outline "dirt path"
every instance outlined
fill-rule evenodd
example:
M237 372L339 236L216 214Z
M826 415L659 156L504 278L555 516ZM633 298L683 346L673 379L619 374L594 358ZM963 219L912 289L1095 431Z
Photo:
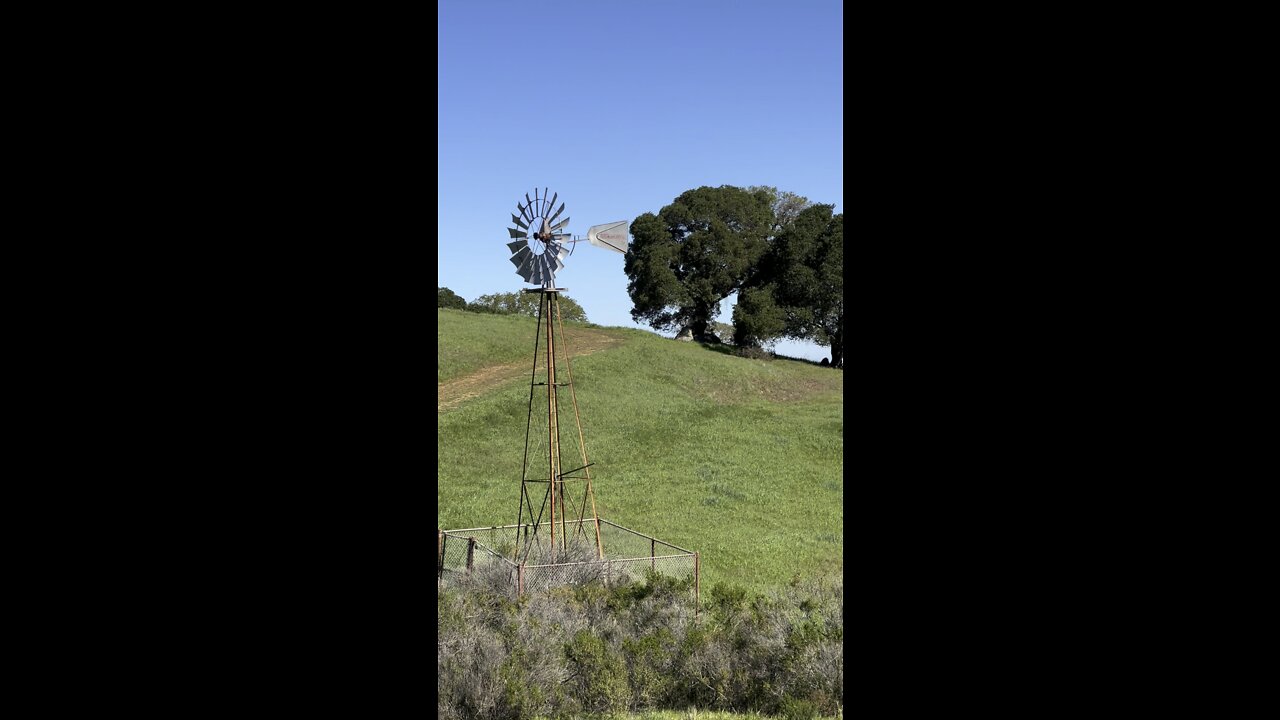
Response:
M517 362L487 367L464 377L438 384L438 414L456 408L464 401L478 396L487 391L509 382L522 379L527 383L532 369L532 357ZM621 343L619 339L588 330L565 331L570 352L573 359L607 349ZM539 368L541 373L544 358L540 357ZM556 366L563 367L558 361Z

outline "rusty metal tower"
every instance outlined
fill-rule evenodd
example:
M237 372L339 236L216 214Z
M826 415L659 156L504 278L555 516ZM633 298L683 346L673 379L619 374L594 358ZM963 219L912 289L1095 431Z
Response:
M515 551L517 562L527 559L532 550L546 543L552 558L567 551L571 541L592 542L597 558L604 559L604 552L587 453L558 297L566 288L555 288L555 273L564 267L564 261L579 240L620 253L626 253L626 220L591 227L586 238L572 238L564 231L570 218L559 219L566 205L554 206L559 196L535 189L533 199L527 194L511 217L515 227L507 228L512 242L507 243L516 272L528 283L541 286L521 292L539 295L538 323L535 340L517 524L519 535ZM562 414L559 401L561 388L568 387L575 425L579 454L568 460L562 450ZM541 399L539 388L545 388L546 444L545 465L540 452L531 453L531 448L543 444L534 434L535 416L542 416L542 409L535 410L535 398ZM542 496L535 514L535 498Z

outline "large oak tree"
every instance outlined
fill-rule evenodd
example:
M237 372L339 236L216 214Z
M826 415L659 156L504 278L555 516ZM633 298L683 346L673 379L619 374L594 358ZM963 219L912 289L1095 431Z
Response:
M633 302L632 319L662 330L690 329L697 340L710 340L710 327L719 311L721 302L743 287L764 252L775 221L772 205L777 196L759 189L753 191L727 185L714 188L706 186L684 192L657 214L643 213L631 225L632 242L623 267L629 279L628 292Z
M832 366L842 367L844 362L843 293L843 214L833 214L834 205L818 204L805 208L771 240L769 251L762 258L749 286L741 291L734 313L735 343L754 344L781 336L811 340L830 348Z

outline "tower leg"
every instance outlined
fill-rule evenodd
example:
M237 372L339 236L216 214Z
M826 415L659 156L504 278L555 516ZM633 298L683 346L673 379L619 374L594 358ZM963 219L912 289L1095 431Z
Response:
M548 531L552 558L568 549L569 536L581 532L585 541L587 526L593 531L598 560L604 558L603 545L581 420L573 382L571 361L558 300L558 289L545 288L525 291L540 293L533 367L531 372L528 421L526 428L525 453L522 475L518 522L524 535L523 542L517 541L516 557L518 561L527 559L541 529ZM530 459L529 452L532 438L533 404L536 386L546 384L547 411L547 485L542 506L535 519L528 483L544 481L529 478ZM558 393L561 386L570 387L575 420L582 460L581 466L565 476L561 451ZM577 497L568 495L566 481L586 481L576 520L570 520L570 506L578 506ZM557 353L562 354L567 382L559 382ZM545 364L545 383L537 383L537 368L540 358ZM550 521L544 527L542 513L550 505ZM592 514L589 526L585 525L588 504ZM527 507L529 514L527 524L524 513ZM539 341L545 342L545 348L539 348Z

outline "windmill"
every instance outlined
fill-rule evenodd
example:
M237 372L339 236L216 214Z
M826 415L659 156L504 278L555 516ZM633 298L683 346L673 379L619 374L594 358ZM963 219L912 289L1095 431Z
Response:
M508 228L511 259L523 281L536 286L522 291L539 295L539 304L517 524L447 530L438 528L437 567L438 584L465 582L477 568L485 570L482 583L506 576L515 595L598 579L607 583L643 579L653 572L690 582L697 614L700 570L699 553L630 529L602 517L597 512L581 417L558 299L564 288L555 288L555 277L580 241L625 255L628 247L627 220L592 226L585 237L569 236L563 202L557 207L558 195L535 189L532 199L527 194L512 215L513 228ZM559 393L569 387L574 421L561 424ZM567 459L561 444L562 426L571 446L576 439L581 458ZM608 538L610 555L606 557L604 539ZM586 551L576 558L571 550ZM545 414L539 404L545 396Z
M594 246L620 253L627 252L627 220L590 227L586 237L571 237L566 230L570 217L560 218L565 209L565 202L556 207L558 195L535 189L531 199L528 192L511 217L514 227L508 228L510 259L525 282L540 287L523 289L524 293L540 294L525 446L517 524L525 536L515 549L518 561L541 543L540 531L545 530L552 557L567 550L570 538L593 540L597 557L604 559L603 548L587 453L558 300L562 288L555 288L555 277L578 242L585 241ZM569 387L582 463L570 459L567 472L561 452L559 394L562 387ZM546 386L547 412L547 478L529 476L541 474L541 458L530 458L535 392L538 387ZM535 516L534 502L541 484L547 485ZM563 361L567 379L557 377L557 362ZM543 358L543 382L538 382L539 357ZM573 486L581 487L581 493L574 493Z

